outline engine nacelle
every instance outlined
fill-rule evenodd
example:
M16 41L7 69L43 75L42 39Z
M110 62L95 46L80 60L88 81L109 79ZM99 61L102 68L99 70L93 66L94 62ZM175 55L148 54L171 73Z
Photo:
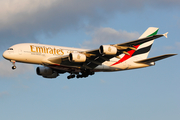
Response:
M52 70L51 68L47 67L37 67L36 69L36 73L39 75L44 77L45 78L55 78L59 75L58 74L57 72Z
M107 45L101 45L99 49L100 54L111 55L116 55L117 53L117 48L113 46Z
M86 60L86 55L79 53L70 53L69 56L69 61L72 62L85 62Z
M44 76L42 77L47 78L55 78L60 75L55 71L52 75Z

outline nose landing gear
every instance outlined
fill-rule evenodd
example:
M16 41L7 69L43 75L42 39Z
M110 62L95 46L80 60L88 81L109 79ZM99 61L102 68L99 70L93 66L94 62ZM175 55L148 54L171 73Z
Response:
M17 61L11 60L12 65L13 64L12 68L13 70L16 69L15 62Z

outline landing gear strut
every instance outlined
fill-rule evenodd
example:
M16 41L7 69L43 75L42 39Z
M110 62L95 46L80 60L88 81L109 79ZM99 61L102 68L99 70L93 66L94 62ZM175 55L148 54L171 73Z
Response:
M13 64L12 68L13 70L16 69L15 62L17 61L11 60L12 65Z

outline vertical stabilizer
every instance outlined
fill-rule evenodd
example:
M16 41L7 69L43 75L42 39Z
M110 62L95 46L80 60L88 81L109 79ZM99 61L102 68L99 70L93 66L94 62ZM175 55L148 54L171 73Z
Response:
M150 51L152 45L154 41L155 40L151 40L151 41L146 42L140 45L137 50L132 56L136 56L136 59L138 57L140 59L146 59L147 58ZM159 29L160 28L153 27L149 27L139 38L139 39L142 38L149 37L157 34L157 33Z
M153 27L149 27L139 38L139 39L142 38L149 37L157 34L157 33L159 29L160 28Z

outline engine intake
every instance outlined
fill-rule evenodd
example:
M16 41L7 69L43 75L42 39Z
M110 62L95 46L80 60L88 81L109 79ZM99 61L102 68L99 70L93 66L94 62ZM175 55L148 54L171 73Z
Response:
M101 45L99 49L100 54L111 55L116 55L117 53L117 48L113 46L107 45Z
M79 53L70 53L69 56L69 58L68 58L70 62L85 62L86 60L86 55Z

